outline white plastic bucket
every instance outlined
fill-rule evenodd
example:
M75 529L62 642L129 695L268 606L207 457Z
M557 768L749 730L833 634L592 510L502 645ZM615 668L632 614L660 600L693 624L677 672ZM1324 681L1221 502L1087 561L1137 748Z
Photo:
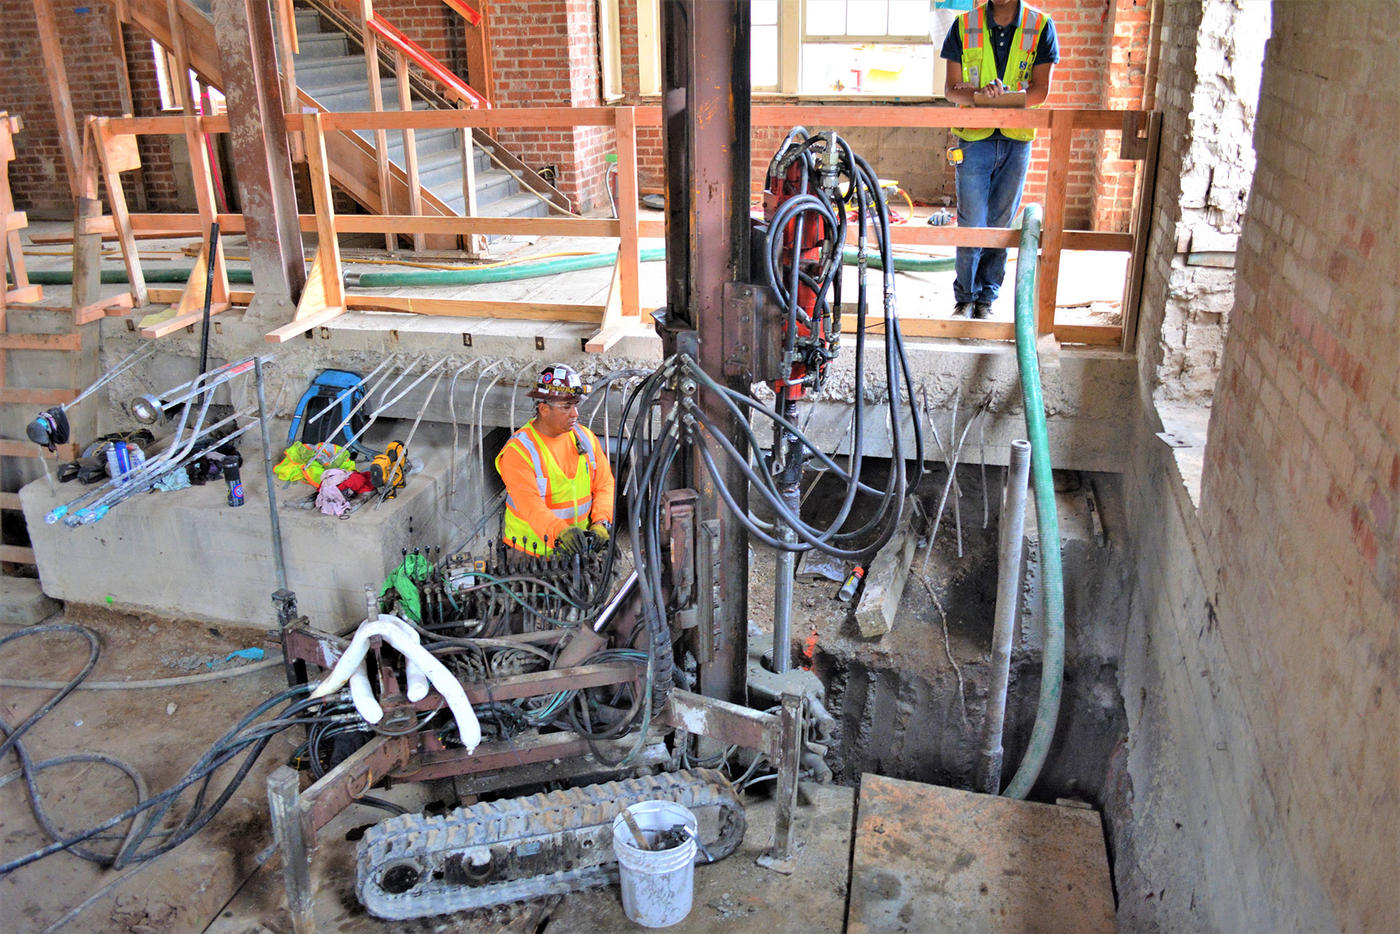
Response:
M657 834L680 824L689 829L690 835L682 845L659 851L644 850L636 844L635 837L620 812L613 821L613 849L619 864L623 909L629 919L645 927L660 928L678 923L687 916L692 906L694 868L697 846L695 838L698 828L696 816L682 805L660 800L635 803L627 808L650 843L655 840Z

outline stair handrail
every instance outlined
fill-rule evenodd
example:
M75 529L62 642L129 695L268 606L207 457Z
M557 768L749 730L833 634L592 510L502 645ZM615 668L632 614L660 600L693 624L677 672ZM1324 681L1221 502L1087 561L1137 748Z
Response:
M368 18L368 24L378 36L421 68L446 88L449 97L454 97L468 103L472 109L491 108L490 102L458 77L432 55L393 26L376 11Z

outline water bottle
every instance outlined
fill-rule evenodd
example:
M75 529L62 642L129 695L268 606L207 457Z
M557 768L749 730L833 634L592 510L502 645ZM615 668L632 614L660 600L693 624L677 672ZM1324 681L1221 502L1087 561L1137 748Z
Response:
M223 475L228 487L228 497L227 502L230 507L237 507L244 504L244 491L240 472L241 456L234 455L225 459L223 470Z
M843 584L837 596L840 601L847 602L852 599L865 573L865 569L861 566L855 566Z

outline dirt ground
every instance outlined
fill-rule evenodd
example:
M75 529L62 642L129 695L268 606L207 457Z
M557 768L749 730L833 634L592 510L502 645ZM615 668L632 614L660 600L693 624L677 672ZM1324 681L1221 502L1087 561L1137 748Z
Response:
M280 665L239 674L201 684L152 690L81 690L73 692L22 737L34 762L78 752L104 752L123 759L142 774L151 794L172 786L227 728L259 702L286 686ZM138 932L201 931L256 865L255 857L268 844L265 775L291 752L292 742L285 733L274 739L222 812L198 835L165 857L129 868L111 891L70 923L64 930ZM162 679L186 675L236 650L266 646L261 630L237 630L102 612L52 617L46 622L76 622L98 632L102 650L89 681ZM40 931L115 877L97 864L60 852L0 878L0 931ZM45 809L61 831L72 834L131 806L137 800L131 783L119 770L100 764L80 763L43 770L37 777ZM0 679L66 680L78 672L88 657L87 641L70 632L21 637L0 647ZM51 842L36 823L22 781L12 781L0 788L0 860L15 859ZM0 716L14 727L43 705L55 691L0 687ZM215 774L220 788L234 769L230 764ZM93 844L97 852L112 853L114 841ZM6 754L7 773L16 758Z

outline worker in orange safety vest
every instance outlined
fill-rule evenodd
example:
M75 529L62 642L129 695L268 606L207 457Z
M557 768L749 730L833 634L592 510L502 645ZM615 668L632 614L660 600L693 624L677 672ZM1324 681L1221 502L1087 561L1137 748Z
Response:
M577 371L561 363L544 368L529 396L537 401L534 417L513 434L496 458L495 465L505 484L507 497L502 526L502 541L520 551L541 556L578 553L587 550L589 533L599 545L609 541L614 508L615 481L606 453L592 431L578 421L579 405L588 391Z

